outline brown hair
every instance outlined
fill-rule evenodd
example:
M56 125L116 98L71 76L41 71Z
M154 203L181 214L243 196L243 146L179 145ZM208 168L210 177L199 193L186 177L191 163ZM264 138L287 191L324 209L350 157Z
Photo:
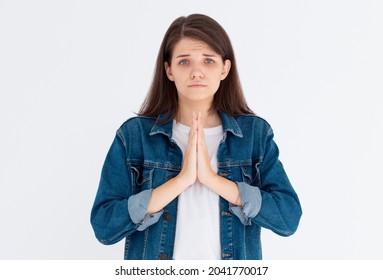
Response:
M158 55L153 80L149 91L140 109L138 115L152 117L156 117L160 114L165 112L169 113L168 117L165 122L169 121L175 118L178 108L178 99L177 90L174 83L168 79L164 66L165 62L171 63L172 52L176 44L183 38L190 38L204 42L222 57L224 62L228 58L231 62L231 67L228 75L221 83L214 97L210 112L225 113L231 116L246 114L254 114L248 106L244 97L239 78L233 49L229 37L223 28L213 19L205 15L197 14L193 14L186 17L179 17L171 24L166 33L163 40Z

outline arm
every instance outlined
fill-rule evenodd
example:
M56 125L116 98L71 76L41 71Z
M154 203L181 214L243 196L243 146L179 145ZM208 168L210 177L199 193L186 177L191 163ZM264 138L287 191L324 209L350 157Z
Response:
M178 176L153 189L144 190L136 194L132 194L131 177L131 173L126 164L126 143L122 133L118 131L105 160L102 172L99 186L95 201L91 213L91 221L96 237L101 243L108 244L112 244L117 242L136 231L141 231L158 221L163 212L162 209L183 191L191 185L196 180L196 136L192 131L189 135L189 145L185 153L183 166L181 171Z
M254 216L250 216L251 220L261 226L269 229L280 235L285 236L293 234L297 229L302 213L301 206L297 195L293 188L281 163L278 158L279 152L278 148L273 139L273 132L271 128L268 129L265 151L263 161L259 167L259 170L261 178L261 186L259 187L261 196L262 204L258 213ZM248 186L248 187L257 188L257 187Z
M128 209L128 198L132 195L130 183L131 181L131 176L125 161L125 148L122 139L117 134L109 150L103 166L99 186L91 213L91 223L97 238L101 243L108 244L112 244L117 242L136 231L139 225L135 224L130 217Z
M175 198L181 193L185 190L196 181L197 176L196 163L197 156L196 152L197 146L197 136L196 129L197 121L196 116L197 115L193 114L193 124L190 130L188 138L188 144L185 151L183 158L183 162L181 171L178 175L162 185L157 188L153 190L152 194L147 210L148 213L153 213L161 210Z
M249 225L253 222L263 227L270 229L278 234L285 236L290 235L295 232L297 227L302 213L300 204L297 196L290 183L281 163L278 158L279 152L277 147L273 139L273 132L269 126L265 144L265 151L261 165L254 166L261 177L261 186L253 186L244 182L233 182L214 173L210 165L208 160L206 147L204 145L203 137L199 138L198 145L198 157L199 161L198 176L201 182L230 203L230 211L240 219L243 224Z
M204 185L210 189L229 202L235 205L241 205L241 199L239 191L237 184L223 177L216 174L211 167L208 150L206 146L204 132L202 124L201 114L199 112L198 116L194 115L196 122L196 126L193 128L196 130L197 138L197 157L198 161L197 168L197 173L199 181Z
M271 128L269 128L265 145L265 151L261 164L256 166L258 174L260 174L260 186L253 186L243 182L237 182L242 200L242 207L231 206L230 211L240 218L245 225L249 225L253 222L261 226L269 229L280 235L285 236L293 234L296 230L298 226L302 212L298 197L292 186L285 172L282 163L278 160L279 152L278 148L273 139L273 133Z

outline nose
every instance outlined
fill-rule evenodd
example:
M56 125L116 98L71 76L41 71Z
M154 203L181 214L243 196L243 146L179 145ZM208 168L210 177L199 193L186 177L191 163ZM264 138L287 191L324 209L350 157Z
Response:
M198 78L202 79L204 76L202 71L201 68L197 67L199 68L196 67L192 69L191 75L191 79L195 79Z

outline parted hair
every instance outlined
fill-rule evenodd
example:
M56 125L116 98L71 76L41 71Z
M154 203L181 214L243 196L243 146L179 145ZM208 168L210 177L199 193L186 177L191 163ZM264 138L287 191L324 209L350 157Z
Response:
M248 106L244 97L240 82L234 53L232 45L228 35L221 25L213 19L205 15L199 14L193 14L186 17L183 16L175 19L166 32L159 50L156 63L153 80L148 93L137 115L152 117L156 117L161 114L167 112L168 116L165 122L171 121L177 115L178 107L178 96L176 87L173 81L168 79L164 66L165 62L171 63L172 53L175 46L182 38L189 38L204 42L217 53L222 57L223 61L227 59L231 61L231 67L229 73L226 78L222 80L218 89L214 96L210 112L220 113L223 112L231 116L246 114L255 114Z

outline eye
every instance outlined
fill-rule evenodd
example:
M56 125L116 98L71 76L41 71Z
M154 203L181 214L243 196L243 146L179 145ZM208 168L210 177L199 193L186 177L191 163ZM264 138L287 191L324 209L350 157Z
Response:
M206 60L205 58L205 63L208 64L213 64L215 61L213 59L207 58Z
M189 63L189 61L187 60L181 60L180 62L179 60L179 65L188 65Z

